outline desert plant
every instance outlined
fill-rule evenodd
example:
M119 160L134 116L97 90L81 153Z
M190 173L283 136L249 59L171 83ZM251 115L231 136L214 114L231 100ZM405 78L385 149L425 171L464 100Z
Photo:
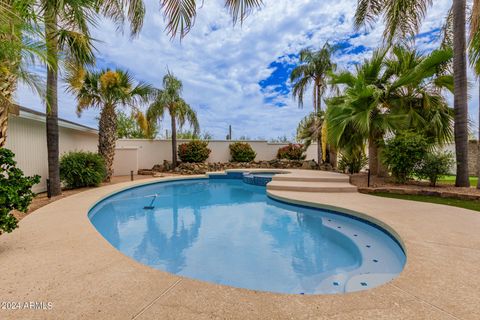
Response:
M350 153L346 153L342 154L338 164L338 169L343 172L346 172L350 174L359 173L368 163L368 159L362 151L357 150Z
M426 179L430 181L430 186L435 187L439 177L444 176L450 174L450 169L455 163L452 153L448 152L430 152L425 155L415 170L415 174L418 178L422 179Z
M199 163L203 162L208 159L209 155L210 155L211 151L208 147L208 141L195 140L179 145L178 156L182 162L193 163Z
M76 188L96 186L100 185L107 173L105 163L102 156L96 153L80 151L75 151L64 154L61 158L60 163L60 176L63 183L69 188Z
M253 149L249 143L243 142L236 142L229 145L230 153L232 162L250 162L254 160L256 156L256 152Z
M277 159L298 160L303 160L305 159L304 150L304 146L300 144L290 144L286 146L281 148L277 151Z
M390 170L393 176L398 183L403 183L412 176L416 167L420 162L428 151L429 144L426 138L418 133L408 131L397 133L395 137L388 139L382 154L384 163Z
M40 182L40 176L36 175L32 177L26 177L21 169L17 168L14 159L14 153L8 149L4 148L0 148L0 234L3 232L10 232L17 228L18 221L12 213L13 210L18 210L22 212L26 212L31 202L35 195L30 188L34 185Z

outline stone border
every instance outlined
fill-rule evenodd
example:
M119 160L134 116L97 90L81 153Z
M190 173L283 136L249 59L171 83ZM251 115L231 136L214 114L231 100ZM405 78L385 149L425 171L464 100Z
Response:
M396 194L407 195L419 195L437 197L454 199L465 200L480 200L480 195L462 193L458 193L450 191L437 191L417 189L404 188L394 187L385 187L369 188L359 187L358 190L361 193L367 194L384 193Z

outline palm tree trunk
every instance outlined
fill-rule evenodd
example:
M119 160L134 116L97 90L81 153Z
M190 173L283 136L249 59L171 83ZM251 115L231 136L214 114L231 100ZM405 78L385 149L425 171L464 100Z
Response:
M480 103L479 105L479 118L478 127L477 154L477 177L479 178L477 182L477 189L480 189ZM478 78L479 84L479 104L480 102L480 77Z
M378 148L375 139L372 137L370 137L368 143L368 153L369 168L371 175L377 175L378 173Z
M335 168L337 167L337 153L335 148L330 145L329 147L330 151L330 163L334 169Z
M12 101L12 97L15 90L17 82L17 78L14 73L10 72L10 70L0 71L0 148L5 146L6 142L8 125L8 121L9 111ZM1 63L5 66L6 64Z
M175 116L173 115L171 115L171 119L172 139L172 166L174 170L177 166L177 140L176 125Z
M453 14L454 24L453 28L454 40L454 99L455 121L454 127L457 167L456 178L456 187L469 187L468 160L468 110L467 81L466 41L466 0L453 0Z
M102 157L104 159L107 173L105 180L106 182L110 182L113 174L113 164L115 153L117 125L117 117L115 111L114 105L105 105L101 113L99 124L99 139L98 152Z
M51 8L47 7L45 15L45 28L47 47L47 60L54 62L52 66L48 66L47 69L46 111L46 130L47 140L48 162L48 169L50 184L50 192L53 197L61 194L61 188L59 168L59 139L58 116L58 98L57 94L58 84L58 69L56 64L58 56L57 31L57 22L56 15Z

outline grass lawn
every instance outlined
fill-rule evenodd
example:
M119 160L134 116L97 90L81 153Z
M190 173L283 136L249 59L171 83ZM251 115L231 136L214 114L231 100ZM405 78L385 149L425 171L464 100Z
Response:
M383 197L399 199L415 201L426 202L446 205L458 207L478 211L480 211L480 201L472 200L467 200L444 198L434 196L414 195L397 194L387 193L374 193L370 195L373 195Z
M438 182L439 183L450 184L454 185L455 183L456 176L452 175L448 176L445 176L439 179ZM470 184L472 187L476 187L478 179L478 177L471 176L470 179Z

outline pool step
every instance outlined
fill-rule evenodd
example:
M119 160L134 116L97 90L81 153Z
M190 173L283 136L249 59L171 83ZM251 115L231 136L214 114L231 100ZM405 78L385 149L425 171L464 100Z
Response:
M274 180L267 184L267 189L270 190L293 191L300 192L312 192L335 193L350 193L357 192L357 187L345 182L322 182L300 181L282 181Z
M273 176L273 181L297 181L302 182L300 181L307 182L338 182L349 183L349 177L345 175L325 176L320 177L314 176L304 176L286 175L282 175L281 174Z

